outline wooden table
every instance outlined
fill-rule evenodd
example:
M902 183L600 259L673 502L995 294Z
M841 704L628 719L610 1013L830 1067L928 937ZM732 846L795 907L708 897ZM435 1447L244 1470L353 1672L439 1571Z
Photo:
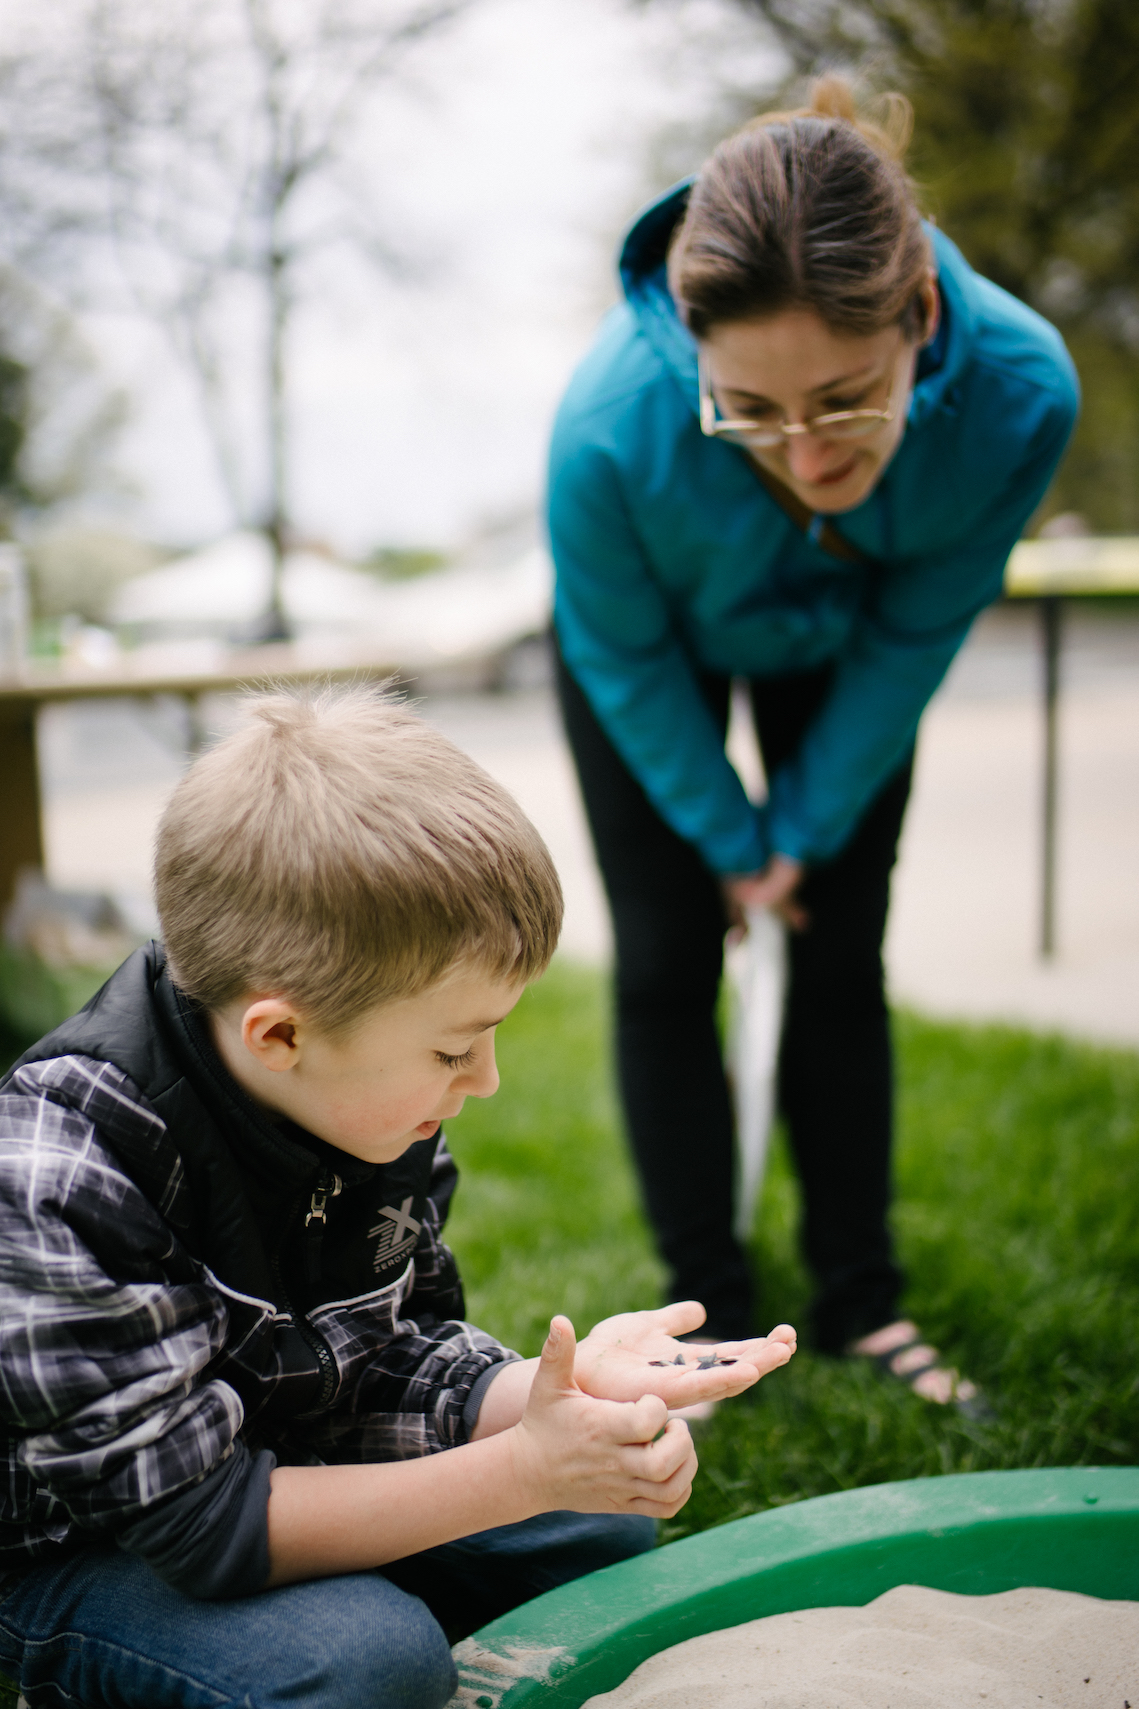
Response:
M1056 873L1058 802L1058 718L1064 599L1075 596L1114 596L1139 594L1139 537L1074 537L1021 541L1010 556L1005 578L1006 597L1037 600L1041 618L1043 669L1042 694L1044 733L1041 834L1040 955L1051 959L1056 950Z
M12 898L19 869L44 867L41 794L36 739L36 714L46 703L93 698L179 696L187 701L192 722L202 695L317 681L379 680L393 675L392 664L377 657L374 646L352 650L341 643L305 642L267 645L241 650L199 642L145 647L119 655L104 668L72 661L28 662L17 676L0 676L0 755L2 804L0 815L0 909Z

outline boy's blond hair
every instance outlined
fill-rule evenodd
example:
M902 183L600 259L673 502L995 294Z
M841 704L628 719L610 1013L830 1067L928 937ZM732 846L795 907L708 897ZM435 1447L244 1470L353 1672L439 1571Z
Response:
M460 962L471 962L494 976L527 981L543 971L556 945L563 911L560 887L548 850L515 801L481 767L384 689L360 688L312 693L282 692L250 700L250 723L195 762L176 790L158 826L155 893L172 975L186 993L212 1010L250 993L286 995L321 1030L342 1034L383 1001L416 995Z

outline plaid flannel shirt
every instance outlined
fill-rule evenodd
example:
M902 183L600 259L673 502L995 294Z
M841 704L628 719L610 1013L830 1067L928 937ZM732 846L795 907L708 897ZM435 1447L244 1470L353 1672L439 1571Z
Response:
M441 1239L439 1208L430 1196L413 1253L399 1279L365 1296L322 1305L308 1316L335 1360L335 1387L323 1409L250 1429L234 1381L254 1345L289 1322L279 1304L236 1294L184 1248L164 1214L184 1188L177 1151L166 1177L145 1194L116 1159L114 1141L151 1142L165 1130L160 1117L128 1076L112 1063L72 1054L19 1066L0 1086L0 1409L7 1436L7 1482L0 1499L0 1570L87 1540L121 1537L139 1517L167 1510L239 1454L247 1483L258 1450L268 1447L283 1461L310 1463L403 1459L445 1449L467 1440L472 1408L494 1369L517 1357L475 1327L438 1316L455 1287L454 1263ZM440 1134L431 1179L447 1181L455 1171Z

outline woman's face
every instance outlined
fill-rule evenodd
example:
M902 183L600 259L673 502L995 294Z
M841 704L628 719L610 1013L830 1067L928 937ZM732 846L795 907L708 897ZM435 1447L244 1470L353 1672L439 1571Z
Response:
M817 434L795 435L772 448L748 446L751 455L816 513L839 513L859 506L879 480L902 439L918 349L896 325L865 337L835 331L810 309L792 308L763 320L727 323L714 327L701 344L715 402L725 418L794 424L848 409L885 409L893 398L894 418L865 437L846 439ZM927 339L936 331L937 291L931 279L926 295Z

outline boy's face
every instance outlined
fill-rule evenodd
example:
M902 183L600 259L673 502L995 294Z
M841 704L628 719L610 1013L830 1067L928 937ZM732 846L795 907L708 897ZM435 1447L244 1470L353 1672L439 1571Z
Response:
M442 1120L458 1116L467 1096L490 1097L498 1088L493 1032L522 996L523 984L493 977L475 967L463 965L415 997L386 1004L369 1012L349 1035L335 1040L311 1027L285 997L250 997L210 1016L214 1043L234 1078L263 1106L287 1117L346 1153L373 1163L392 1162L419 1139L430 1137Z

